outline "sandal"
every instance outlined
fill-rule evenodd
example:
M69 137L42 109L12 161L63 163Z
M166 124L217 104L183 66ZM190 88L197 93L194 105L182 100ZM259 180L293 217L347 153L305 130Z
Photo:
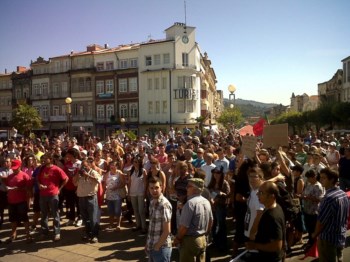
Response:
M27 236L26 241L26 243L32 243L33 242L33 238L31 236Z
M118 225L115 229L115 231L119 232L121 229Z
M15 241L15 237L12 236L10 237L7 239L6 239L5 243L8 244L12 243L13 241L14 239Z

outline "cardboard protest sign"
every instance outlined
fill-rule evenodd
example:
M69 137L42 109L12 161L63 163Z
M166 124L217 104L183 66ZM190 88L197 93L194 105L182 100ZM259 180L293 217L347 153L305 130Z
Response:
M242 139L242 153L250 158L254 158L255 157L256 147L257 142L258 138L254 136L243 136Z
M288 146L289 144L288 131L288 124L277 124L275 125L268 125L264 127L263 136L263 142L264 148L273 148L277 149L280 146Z

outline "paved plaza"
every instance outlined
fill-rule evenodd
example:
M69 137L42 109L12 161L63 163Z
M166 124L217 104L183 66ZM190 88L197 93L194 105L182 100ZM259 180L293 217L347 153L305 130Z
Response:
M135 261L142 262L148 260L144 251L144 247L146 236L132 231L133 225L124 220L122 223L122 230L118 232L106 231L107 223L107 217L103 215L101 223L101 230L99 239L99 243L92 244L83 242L81 236L83 228L79 228L72 226L62 226L61 231L61 240L53 243L52 238L45 240L39 240L39 233L34 233L35 242L27 244L24 235L24 229L20 227L17 240L9 244L4 243L9 235L10 226L8 222L4 224L0 232L0 239L3 241L0 245L0 261L9 262L14 261L18 262L22 261L29 262L36 261L40 262L55 261L71 261L75 262L86 261L127 261L131 262ZM225 253L219 253L209 248L208 252L211 257L211 261L223 262L230 261L232 249ZM286 260L286 262L293 261L297 261L304 256L298 247L293 247L293 257ZM350 261L350 247L346 247L344 262ZM173 249L172 261L178 261L178 249ZM229 243L232 243L233 236L230 230L229 237ZM233 225L232 218L228 218L228 226ZM312 258L308 258L302 261L308 262L315 260ZM68 221L63 219L62 224ZM106 211L104 208L104 215Z

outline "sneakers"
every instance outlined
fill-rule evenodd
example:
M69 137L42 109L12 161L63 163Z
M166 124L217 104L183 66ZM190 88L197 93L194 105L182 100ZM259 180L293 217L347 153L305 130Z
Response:
M93 237L91 240L91 243L98 243L98 238L97 237Z
M56 242L60 240L60 234L56 234L54 238L55 243Z
M82 221L83 223L82 219L78 219L75 223L76 228L77 227L81 227L82 225Z
M66 226L71 226L75 225L75 222L73 220L69 220L65 225Z

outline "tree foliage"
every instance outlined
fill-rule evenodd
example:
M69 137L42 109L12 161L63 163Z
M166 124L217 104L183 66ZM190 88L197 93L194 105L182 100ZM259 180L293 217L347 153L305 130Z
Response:
M301 134L304 130L309 130L311 126L315 126L316 130L318 130L322 127L325 127L327 129L334 129L335 126L339 128L349 128L350 116L350 103L346 102L340 103L324 103L319 106L316 110L303 112L293 112L293 111L285 113L273 120L271 124L277 124L286 123L293 128L294 133L298 133Z
M42 127L42 120L37 110L33 107L27 104L22 104L18 106L13 113L12 123L14 127L18 130L18 132L26 136L29 136L31 132L34 128L38 128Z
M237 107L233 108L226 108L221 114L219 118L217 118L217 122L221 124L227 128L229 127L229 125L233 123L236 126L240 125L242 123L243 119L242 114L239 108Z

